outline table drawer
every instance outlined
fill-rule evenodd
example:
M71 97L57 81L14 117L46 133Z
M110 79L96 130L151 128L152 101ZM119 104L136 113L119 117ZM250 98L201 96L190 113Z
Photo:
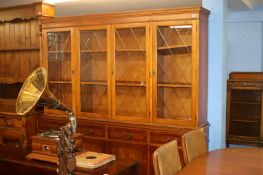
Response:
M181 146L181 135L180 135L177 133L160 132L157 132L151 131L150 134L150 144L164 144L173 140L177 140L179 146L180 144Z
M134 129L118 128L113 127L109 127L108 130L108 138L111 139L127 141L131 141L138 142L147 143L147 131Z
M79 132L85 135L86 136L90 136L94 137L105 138L106 136L106 131L105 126L99 125L87 125L82 124L78 125L77 129L78 131L76 132Z

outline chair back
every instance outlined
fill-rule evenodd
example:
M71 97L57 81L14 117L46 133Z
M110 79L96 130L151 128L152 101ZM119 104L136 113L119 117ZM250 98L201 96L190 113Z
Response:
M178 150L177 142L178 141L174 140L172 141L160 146L161 147L157 148L153 154L153 159L154 171L155 175L175 175L181 168L181 164L179 155Z
M208 148L207 144L206 135L203 127L199 129L193 130L184 134L182 137L182 144L184 159L185 163L188 164L194 159L199 156L207 153L208 152Z

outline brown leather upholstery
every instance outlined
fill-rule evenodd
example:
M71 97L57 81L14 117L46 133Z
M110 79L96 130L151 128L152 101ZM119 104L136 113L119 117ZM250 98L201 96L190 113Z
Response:
M153 159L154 171L155 175L175 175L181 168L181 164L178 151L177 142L176 140L175 140L160 146L158 149L157 148L153 154Z
M193 130L184 134L182 137L182 143L184 159L186 164L188 164L194 159L199 156L208 152L208 149L206 137L204 130L204 128L200 128L200 129Z

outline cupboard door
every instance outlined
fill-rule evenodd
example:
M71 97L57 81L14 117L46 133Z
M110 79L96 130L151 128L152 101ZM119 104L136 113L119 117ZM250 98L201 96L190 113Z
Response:
M194 99L196 79L196 74L194 70L196 70L195 43L196 25L193 21L172 22L164 22L154 23L153 34L154 47L153 48L153 74L154 72L153 81L153 121L163 123L167 122L180 124L191 124L193 120Z
M108 31L107 27L98 27L94 28L80 28L78 35L79 47L79 63L80 67L79 74L79 87L78 94L79 92L78 108L81 114L86 115L93 117L100 117L105 118L109 117L110 110L109 87L110 82L108 77L109 65L109 56L108 51L109 45L108 40Z
M113 83L112 95L113 93L113 118L118 119L122 119L130 121L134 121L138 120L143 121L149 121L149 90L149 57L149 26L145 24L130 24L128 25L117 25L113 26L113 31L112 35L113 39L113 45L112 52L114 56L112 58L114 75L112 85Z
M147 145L124 142L114 141L109 141L108 144L108 153L111 154L116 155L116 158L119 159L137 160L139 162L140 166L140 175L148 175L148 147ZM151 161L150 163L152 163Z
M44 30L43 58L45 58L43 61L44 66L48 68L48 77L49 87L50 91L54 94L56 98L70 108L72 107L72 65L72 54L73 56L72 49L72 41L73 34L72 29L66 28L64 29ZM53 112L57 113L59 111L51 110L46 110L52 113Z

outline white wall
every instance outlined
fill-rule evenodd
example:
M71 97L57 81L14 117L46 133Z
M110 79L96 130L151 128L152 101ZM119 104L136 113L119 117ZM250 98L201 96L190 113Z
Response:
M228 73L232 71L263 71L263 15L263 11L242 11L240 12L230 12L228 19L228 32L227 37L228 53L227 58L228 62Z
M227 71L226 58L227 46L226 42L227 22L227 5L226 0L203 0L202 5L203 7L208 9L211 13L209 17L208 50L208 122L210 123L209 132L209 149L211 150L223 147L225 146L225 133L226 123L225 125L226 117L226 85Z
M252 11L230 12L229 13L226 0L203 0L201 5L211 11L209 18L209 30L208 37L209 41L208 46L209 47L208 52L208 122L210 123L209 148L211 150L224 147L225 143L226 115L226 83L229 71L263 71L263 11Z

